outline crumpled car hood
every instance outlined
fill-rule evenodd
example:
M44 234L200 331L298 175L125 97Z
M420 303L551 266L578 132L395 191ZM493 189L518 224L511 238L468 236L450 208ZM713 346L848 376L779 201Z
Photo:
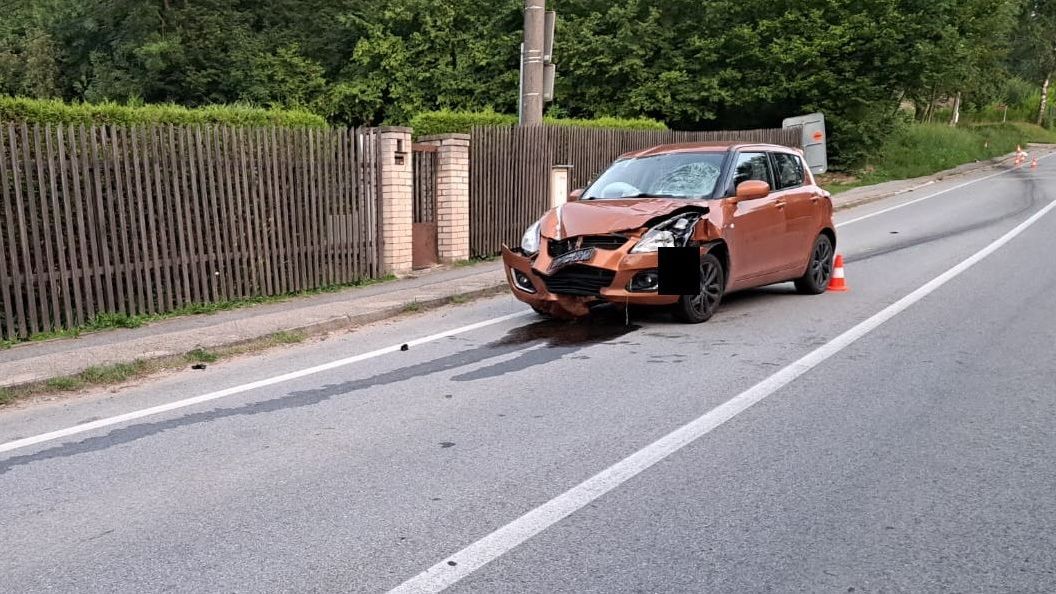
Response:
M709 209L706 201L694 200L645 198L647 199L621 199L587 200L567 203L550 210L541 218L540 231L544 237L559 239L583 235L605 234L640 228L653 219L687 207L694 207L705 212Z

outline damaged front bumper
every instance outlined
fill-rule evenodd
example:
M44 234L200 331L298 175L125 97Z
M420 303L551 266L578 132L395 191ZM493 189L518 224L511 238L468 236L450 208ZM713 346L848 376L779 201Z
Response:
M591 306L607 302L619 305L639 305L662 306L677 303L678 296L657 294L655 286L650 288L650 280L656 277L658 258L656 253L629 254L624 250L596 250L589 259L551 270L552 258L547 255L545 244L536 256L528 256L520 250L502 246L502 257L507 280L515 297L536 309L558 318L582 317L588 314Z

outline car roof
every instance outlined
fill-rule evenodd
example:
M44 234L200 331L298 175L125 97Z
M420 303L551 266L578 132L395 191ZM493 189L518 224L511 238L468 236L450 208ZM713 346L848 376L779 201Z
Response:
M640 158L666 154L702 152L726 152L746 150L758 150L802 154L798 149L780 145L761 143L746 143L734 141L714 141L710 142L676 143L659 145L641 150L628 152L621 155L617 159Z

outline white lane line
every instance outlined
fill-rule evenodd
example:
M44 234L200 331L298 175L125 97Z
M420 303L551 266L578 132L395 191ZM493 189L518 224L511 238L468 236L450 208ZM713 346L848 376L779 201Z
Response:
M989 175L962 183L952 187L902 203L870 213L845 221L836 224L837 228L855 223L908 206L966 187L970 185L1015 171L1015 169L1008 169ZM1039 157L1039 161L1051 157L1056 153L1051 153L1046 155Z
M389 594L434 593L443 590L629 480L658 462L683 448L795 380L933 292L1009 242L1054 208L1056 202L1052 202L992 243L909 294L820 347L731 399L588 479L437 563L393 589Z
M397 344L315 366L193 397L139 410L1 444L0 453L6 452L150 416L191 406L260 388L319 373L374 358L401 350L402 344ZM462 334L525 316L530 312L525 311L498 317L408 341L408 347L413 347L456 335Z

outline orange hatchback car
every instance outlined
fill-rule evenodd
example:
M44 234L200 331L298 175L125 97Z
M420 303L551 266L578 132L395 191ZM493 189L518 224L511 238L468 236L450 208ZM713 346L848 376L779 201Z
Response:
M792 280L802 294L824 293L832 274L836 240L830 195L817 186L799 151L784 146L756 144L683 144L659 146L621 156L585 190L572 192L567 203L552 209L525 231L520 248L503 247L503 261L513 294L545 316L576 317L588 314L592 306L601 303L666 306L682 321L697 323L709 320L727 292ZM662 248L695 248L692 255L699 252L699 290L692 294L664 294L662 286L671 269L660 267Z

